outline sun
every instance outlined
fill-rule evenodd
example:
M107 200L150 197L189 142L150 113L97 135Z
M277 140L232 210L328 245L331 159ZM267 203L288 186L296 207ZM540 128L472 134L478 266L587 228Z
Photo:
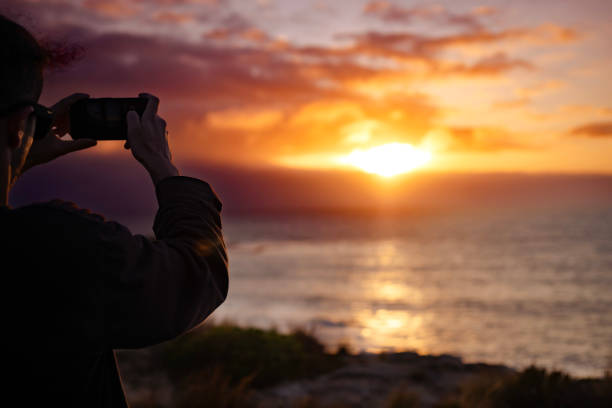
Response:
M408 172L423 166L431 160L431 154L427 151L413 147L412 145L404 143L390 143L370 148L367 150L355 149L349 154L340 158L340 162L343 164L354 166L368 173L376 174L387 178Z

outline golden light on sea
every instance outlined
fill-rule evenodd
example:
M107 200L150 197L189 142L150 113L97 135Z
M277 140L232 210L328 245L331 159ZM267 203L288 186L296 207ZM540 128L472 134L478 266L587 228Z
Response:
M339 159L340 163L356 167L368 173L380 175L387 178L412 171L425 165L431 160L431 153L425 150L413 147L412 145L405 143L390 143L370 148L366 150L356 149L349 154Z
M362 328L360 333L362 337L367 338L371 345L367 350L373 352L379 352L385 350L393 350L397 351L410 350L422 351L427 349L424 341L419 335L423 330L423 317L419 315L414 314L401 310L380 309L375 311L364 310L356 314L356 319Z

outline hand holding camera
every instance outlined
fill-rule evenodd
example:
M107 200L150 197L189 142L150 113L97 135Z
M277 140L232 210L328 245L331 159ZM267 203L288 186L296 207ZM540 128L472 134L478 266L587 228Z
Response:
M153 95L147 94L140 94L140 98L146 98L147 102L141 118L135 110L129 110L126 115L127 123L127 140L125 144L125 149L131 149L134 157L147 169L155 185L164 178L174 176L178 176L179 172L173 164L167 138L166 125L166 121L157 115L157 111L159 103L159 99Z
M131 149L134 156L147 170L155 183L167 177L179 175L178 169L173 165L167 138L166 123L157 113L159 99L151 94L141 93L138 98L108 98L90 99L89 95L77 93L64 98L50 109L37 105L34 113L37 119L35 139L22 172L36 165L48 162L62 155L97 145L97 140L126 140L125 149ZM60 138L69 132L73 140L64 140Z
M58 157L68 153L88 148L96 145L97 141L91 138L83 138L76 140L61 140L63 136L71 131L70 125L71 119L71 106L79 101L86 100L90 95L79 93L75 93L61 100L49 109L45 108L40 105L35 105L33 113L36 117L36 130L33 142L23 167L21 173L34 166L48 162Z

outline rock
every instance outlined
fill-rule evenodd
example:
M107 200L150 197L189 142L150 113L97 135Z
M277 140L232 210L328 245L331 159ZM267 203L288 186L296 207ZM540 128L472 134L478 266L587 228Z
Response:
M297 381L257 392L256 397L261 406L294 407L299 402L310 398L317 401L321 407L333 406L352 408L371 408L384 407L389 395L396 392L418 395L421 407L431 407L458 388L464 382L473 376L486 370L508 369L501 366L491 366L484 364L464 364L460 358L452 355L422 356L413 352L403 352L401 353L386 353L381 355L365 353L346 357L346 365L340 369L314 379Z

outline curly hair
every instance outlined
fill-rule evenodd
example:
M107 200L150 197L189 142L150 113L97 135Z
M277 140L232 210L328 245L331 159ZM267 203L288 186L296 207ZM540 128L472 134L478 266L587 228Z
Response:
M38 98L42 90L43 80L43 70L50 60L50 55L25 28L0 14L0 59L2 63L0 67L0 107L5 107L21 101L25 98Z
M43 81L43 72L45 68L53 68L64 67L82 55L83 49L76 45L67 45L63 43L50 41L40 42L21 25L0 14L0 62L0 108L3 108L30 98L38 99L42 91Z

